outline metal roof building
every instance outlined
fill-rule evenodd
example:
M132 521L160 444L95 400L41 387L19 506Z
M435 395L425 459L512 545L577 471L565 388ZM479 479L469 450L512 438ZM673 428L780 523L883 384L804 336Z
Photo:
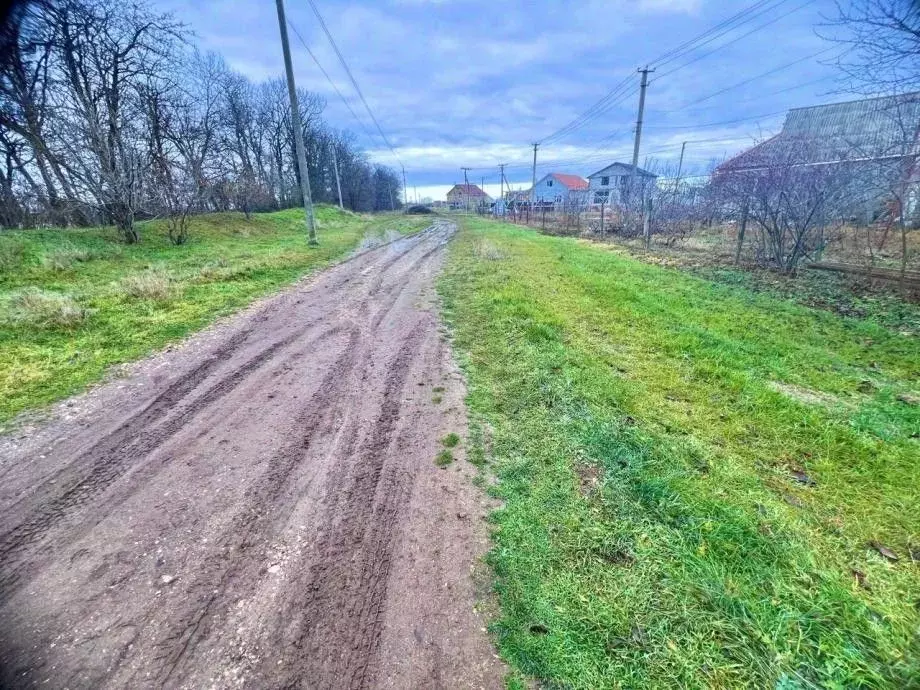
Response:
M765 166L778 159L787 159L794 155L800 165L816 165L842 162L877 161L917 155L920 132L920 92L793 109L788 112L782 131L777 135L723 163L716 172L742 171Z

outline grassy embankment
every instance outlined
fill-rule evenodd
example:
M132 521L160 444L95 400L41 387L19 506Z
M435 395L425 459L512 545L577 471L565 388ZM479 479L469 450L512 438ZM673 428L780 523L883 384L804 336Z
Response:
M192 219L190 243L182 246L170 245L162 222L141 223L141 243L130 247L119 242L113 228L28 230L0 232L0 423L20 412L61 399L98 380L111 365L134 360L207 324L296 279L344 256L366 236L393 230L406 233L423 228L431 219L401 216L360 216L329 207L317 208L320 248L307 247L302 210L253 215L249 222L240 214L213 214Z
M470 220L453 245L441 287L457 350L468 376L474 458L487 463L498 479L492 490L504 503L494 516L491 560L501 610L493 628L501 653L519 673L562 688L641 687L919 687L920 679L920 524L920 344L916 338L867 319L856 320L634 260L619 252L481 220Z

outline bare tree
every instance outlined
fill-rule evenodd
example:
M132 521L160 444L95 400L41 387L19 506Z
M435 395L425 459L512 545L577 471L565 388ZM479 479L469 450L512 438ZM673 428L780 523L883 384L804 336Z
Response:
M850 84L868 93L899 92L920 88L920 3L915 0L851 0L845 3L838 0L836 4L837 12L824 28L826 37L840 43L849 49L837 60Z
M754 149L744 168L722 169L713 179L719 196L734 208L746 208L748 217L760 229L762 242L762 260L786 274L794 273L802 259L823 247L824 239L823 230L829 219L841 217L851 206L857 178L851 163L816 164L808 142L796 141L777 146Z

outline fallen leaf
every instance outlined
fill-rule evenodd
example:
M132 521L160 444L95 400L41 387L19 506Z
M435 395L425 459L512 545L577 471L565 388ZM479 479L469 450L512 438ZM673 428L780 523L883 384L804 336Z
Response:
M809 486L816 486L816 482L810 476L800 469L795 468L791 470L792 477L798 482L804 485Z
M898 561L899 559L898 555L892 550L876 541L873 541L868 544L886 559L892 562Z

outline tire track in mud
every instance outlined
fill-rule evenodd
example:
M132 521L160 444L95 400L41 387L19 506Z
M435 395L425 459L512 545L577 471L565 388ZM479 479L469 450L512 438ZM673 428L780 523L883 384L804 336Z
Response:
M430 288L454 226L438 220L426 231L354 257L238 318L198 353L190 346L170 354L167 383L102 387L100 410L137 410L94 437L82 419L42 431L42 446L60 454L43 463L41 481L30 487L26 463L7 464L21 493L0 497L4 531L0 539L0 686L31 687L45 682L68 687L377 687L408 671L399 687L450 685L470 676L479 687L499 687L501 674L491 672L492 652L477 623L469 621L471 599L447 629L445 612L432 610L401 638L392 636L407 625L402 604L391 605L393 572L405 582L417 557L406 560L405 541L436 524L458 529L442 516L422 520L409 514L410 504L450 510L439 490L419 499L421 475L432 493L433 455L447 423L424 387L445 379L443 350ZM438 585L446 576L462 589L465 576L425 562L438 572L423 600L455 608ZM381 655L396 639L426 641L413 663ZM462 645L437 642L455 632L460 619L469 631Z
M361 687L380 634L380 616L391 550L399 509L405 502L411 472L387 462L401 410L401 399L412 360L417 353L425 334L420 323L407 336L395 358L388 364L379 412L352 462L337 466L330 477L327 510L336 519L326 523L317 535L314 563L306 572L306 577L296 580L292 589L303 596L285 604L293 620L277 643L297 648L299 664L286 669L280 685L289 685L304 677L311 678L317 687ZM334 647L327 646L330 639L337 640Z
M6 600L22 578L23 572L36 567L34 560L16 562L15 556L29 545L41 540L56 523L83 507L131 469L130 460L147 456L166 442L187 425L198 413L217 402L240 385L248 376L271 361L272 357L303 335L303 331L297 331L265 348L177 412L176 406L219 365L222 359L237 351L251 333L243 332L190 375L174 384L144 409L75 460L71 465L88 466L88 471L82 477L68 481L60 475L43 487L46 494L56 489L52 495L40 495L35 498L38 505L19 523L0 537L0 559L3 565L0 571L0 603ZM72 530L66 537L75 541L90 525L82 525L83 529ZM333 329L318 337L319 341L337 333L341 329Z

